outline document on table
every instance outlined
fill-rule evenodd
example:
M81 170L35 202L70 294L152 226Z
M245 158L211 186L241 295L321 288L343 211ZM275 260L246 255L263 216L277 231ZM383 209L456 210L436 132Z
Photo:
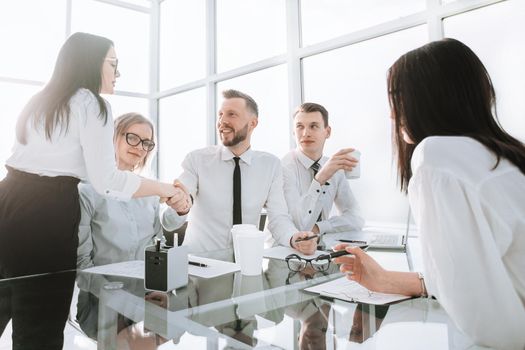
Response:
M341 277L341 278L304 289L305 291L319 294L326 297L352 302L379 305L389 304L390 303L411 298L410 296L372 292L360 285L356 282L349 280L345 277Z
M140 260L135 260L133 261L128 261L110 264L91 267L83 270L85 272L97 274L117 276L135 278L140 279L144 279L144 275L145 271L144 261Z
M188 271L189 275L205 278L211 278L226 274L235 272L240 270L240 265L235 263L201 257L190 255L188 257L190 261L201 263L207 265L206 267L202 267L191 265L188 266Z
M188 274L194 276L205 278L211 278L230 273L235 272L240 270L240 265L234 263L200 257L189 255L189 260L207 265L205 267L201 267L190 265L188 265ZM127 277L140 279L144 279L144 274L145 268L144 261L140 260L135 260L133 261L129 261L97 266L85 269L84 272L107 275Z
M325 254L327 252L317 250L313 255L307 255L303 254L296 250L290 247L280 246L269 248L264 250L263 255L266 258L271 258L281 260L285 260L285 257L291 254L296 254L301 257L308 259L315 258L320 255Z

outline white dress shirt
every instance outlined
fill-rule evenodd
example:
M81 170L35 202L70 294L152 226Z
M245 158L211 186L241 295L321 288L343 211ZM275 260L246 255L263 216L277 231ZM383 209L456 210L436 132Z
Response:
M184 245L188 245L192 252L201 252L228 248L232 247L231 229L233 222L233 174L235 163L233 159L234 155L229 149L223 146L214 146L190 152L182 162L183 173L178 179L187 187L194 199L194 203L189 215L188 225L185 236ZM289 246L289 240L297 230L288 214L282 187L282 172L280 163L278 158L266 152L254 151L249 149L240 156L241 184L242 223L258 225L262 208L266 208L269 222L268 228L277 242L282 245ZM169 208L162 214L162 225L169 230L175 229L173 223L178 224L181 220L173 209Z
M508 160L502 159L495 170L496 156L476 140L465 137L429 137L419 144L414 152L411 165L413 173L409 186L409 199L420 233L426 286L430 294L435 296L459 328L480 345L503 349L523 349L525 344L525 176Z
M311 167L315 162L308 157L298 149L289 152L282 160L283 171L284 191L287 204L295 224L299 229L310 231L316 223L321 234L359 230L363 227L364 221L360 214L359 206L351 190L343 170L339 170L322 186L314 177ZM334 202L339 215L330 217L331 210ZM327 162L328 157L323 157L318 161L321 167ZM321 212L321 221L317 222Z
M128 200L138 189L141 181L139 176L129 171L121 171L117 169L114 155L113 134L114 130L110 104L106 103L108 111L108 117L106 125L99 117L100 108L94 95L88 89L79 89L69 100L70 118L67 132L58 128L52 134L51 142L46 138L43 123L37 128L32 127L33 118L28 118L27 127L27 144L15 143L12 156L6 161L7 165L22 171L43 176L72 176L91 183L97 191L115 199Z

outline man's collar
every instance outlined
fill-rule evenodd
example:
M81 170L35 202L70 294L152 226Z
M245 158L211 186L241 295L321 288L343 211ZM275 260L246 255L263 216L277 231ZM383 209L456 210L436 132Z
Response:
M237 156L233 154L230 150L230 149L223 145L221 145L221 159L224 161L232 160L232 159ZM251 164L252 156L253 156L253 152L250 147L242 154L239 157L242 161L249 165Z
M317 160L313 160L307 156L298 148L296 148L295 153L296 151L297 158L302 165L307 169L309 169L316 161ZM322 158L318 160L318 162L322 167L326 161L324 157L320 157Z

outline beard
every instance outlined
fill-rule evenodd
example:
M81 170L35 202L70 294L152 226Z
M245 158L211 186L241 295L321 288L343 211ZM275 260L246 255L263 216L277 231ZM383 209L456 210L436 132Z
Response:
M233 134L234 134L233 138L229 141L223 139L223 136L221 136L222 142L224 146L228 147L232 147L237 145L246 139L248 134L248 122L243 128L238 131L234 131Z

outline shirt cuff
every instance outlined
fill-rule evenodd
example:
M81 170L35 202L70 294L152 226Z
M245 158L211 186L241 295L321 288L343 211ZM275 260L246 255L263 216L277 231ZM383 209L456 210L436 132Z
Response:
M161 221L162 226L167 230L170 231L177 229L183 225L186 220L188 214L180 216L176 211L169 207L167 207L162 214Z
M315 195L318 197L322 192L323 191L322 186L317 180L313 179L308 190L308 193Z
M285 239L284 239L280 242L279 243L284 246L288 246L292 248L293 248L292 243L292 239L294 234L291 234L287 236L286 235Z
M133 173L129 173L126 178L126 182L122 191L118 191L109 189L104 189L104 195L109 198L120 201L130 201L133 195L139 188L141 184L141 177Z

